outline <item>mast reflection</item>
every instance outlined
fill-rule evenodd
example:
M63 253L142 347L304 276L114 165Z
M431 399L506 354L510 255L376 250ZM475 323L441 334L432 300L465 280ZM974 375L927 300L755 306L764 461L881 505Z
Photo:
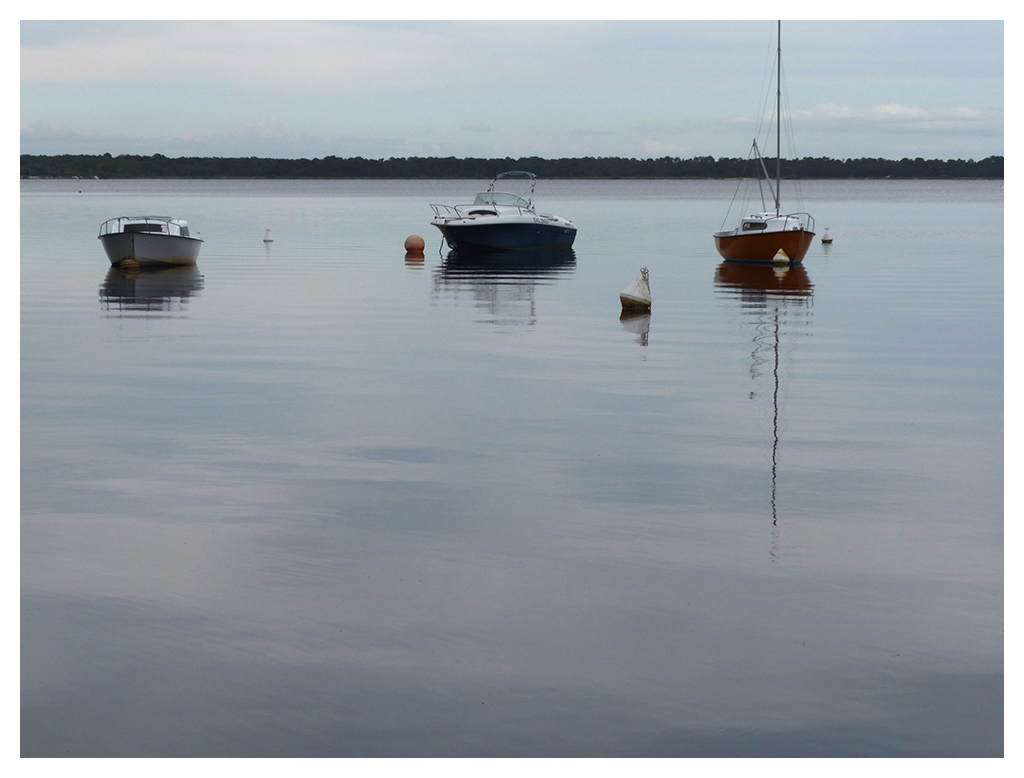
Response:
M724 262L716 269L715 282L716 291L738 302L743 312L753 324L753 331L750 374L752 381L757 381L768 368L771 372L772 398L771 504L772 525L777 527L777 487L780 415L780 342L784 339L794 339L799 336L797 326L809 324L809 315L813 302L813 287L806 270L801 264L786 266L770 266ZM752 390L749 395L752 400L757 397L757 391Z
M538 286L555 283L558 279L572 274L576 267L576 258L573 249L546 248L488 253L461 254L455 251L448 252L433 275L434 294L451 296L457 303L468 299L472 305L486 313L485 323L530 326L537 322L536 291Z
M112 266L108 271L99 289L99 298L102 309L112 315L125 316L158 313L183 313L189 298L200 293L204 284L204 279L195 265L164 268L141 268L126 272Z

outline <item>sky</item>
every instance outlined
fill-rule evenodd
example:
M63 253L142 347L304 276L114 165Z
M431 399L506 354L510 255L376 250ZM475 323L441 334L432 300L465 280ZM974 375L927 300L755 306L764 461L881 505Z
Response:
M124 154L279 158L452 156L457 157L746 157L771 87L766 80L774 64L775 21L628 20L552 21L448 20L226 21L20 21L20 149L23 154ZM979 159L1004 153L1004 23L1000 21L786 21L782 23L783 80L792 133L784 157Z

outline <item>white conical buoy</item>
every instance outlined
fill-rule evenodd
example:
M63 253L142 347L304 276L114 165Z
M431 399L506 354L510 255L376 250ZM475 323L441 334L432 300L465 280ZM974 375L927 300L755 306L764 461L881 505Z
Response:
M263 238L264 243L270 243L274 240L270 229L268 228L266 231L264 239Z
M773 258L772 262L776 264L790 264L790 258L783 249L779 249Z
M640 276L628 287L620 293L620 302L624 310L651 310L651 298L648 268L642 267Z
M832 238L830 232L830 228L826 227L824 233L822 237L821 242L825 244L832 244Z

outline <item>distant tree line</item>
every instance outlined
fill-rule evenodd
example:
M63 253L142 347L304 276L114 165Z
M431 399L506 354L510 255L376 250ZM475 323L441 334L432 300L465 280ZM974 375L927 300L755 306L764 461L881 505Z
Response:
M528 170L543 178L582 179L726 179L757 175L750 159L702 157L689 158L667 157L642 159L613 157L593 157L546 159L537 157L492 159L443 157L410 157L378 159L328 157L309 159L283 159L248 157L179 157L127 155L21 155L22 178L85 178L274 179L488 179L505 170ZM785 178L867 179L888 178L944 179L967 178L1003 179L1004 157L994 156L980 160L890 159L873 158L843 159L811 157L783 161Z

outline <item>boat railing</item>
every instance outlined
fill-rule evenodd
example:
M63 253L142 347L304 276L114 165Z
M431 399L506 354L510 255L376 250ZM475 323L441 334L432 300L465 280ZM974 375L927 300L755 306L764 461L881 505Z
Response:
M434 213L436 218L461 218L462 214L459 210L460 207L469 207L467 206L452 206L444 204L435 204L431 203L430 206Z
M506 212L516 209L520 215L533 213L532 207L500 203L480 203L452 205L430 203L430 206L434 213L436 218L469 218L476 215L497 215L499 208Z
M133 231L162 232L160 233L175 234L171 228L172 220L168 217L149 216L151 217L118 217L107 220L101 224L99 234L100 236L128 231L125 227L133 227Z
M815 223L813 218L808 212L797 212L783 215L786 221L784 230L799 229L804 229L810 232L815 232ZM791 227L791 221L796 223Z
M440 218L443 216L451 216L452 207L442 204L436 204L432 203L428 205L433 211L435 218Z

